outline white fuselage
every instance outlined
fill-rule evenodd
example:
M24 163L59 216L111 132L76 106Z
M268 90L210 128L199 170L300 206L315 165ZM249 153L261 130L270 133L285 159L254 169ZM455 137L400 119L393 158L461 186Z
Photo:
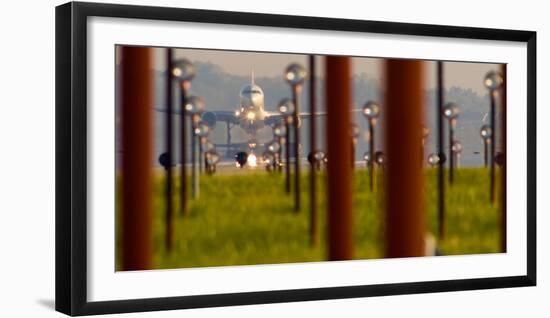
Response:
M248 84L241 89L240 96L240 107L235 112L235 114L238 119L240 127L249 134L251 138L255 138L257 131L263 128L265 124L266 113L264 109L264 94L262 90L258 85L252 84Z

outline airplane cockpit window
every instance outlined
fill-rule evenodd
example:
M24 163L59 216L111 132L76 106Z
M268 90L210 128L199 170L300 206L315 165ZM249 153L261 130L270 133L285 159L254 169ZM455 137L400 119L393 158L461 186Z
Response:
M251 107L249 108L259 107L263 107L264 98L264 94L262 89L258 86L254 84L250 84L243 87L240 92L241 105L245 107Z

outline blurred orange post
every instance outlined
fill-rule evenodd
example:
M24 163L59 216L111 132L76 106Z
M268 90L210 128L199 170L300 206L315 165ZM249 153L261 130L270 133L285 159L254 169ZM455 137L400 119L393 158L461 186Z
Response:
M421 158L419 145L422 139L422 97L423 65L422 61L390 59L386 63L386 106L385 145L387 152L387 162L385 194L385 204L386 214L385 221L386 257L399 257L420 256L424 255L425 215L423 208L423 175Z
M501 67L501 71L503 78L503 83L501 91L501 141L502 162L501 169L501 238L500 242L501 248L501 252L506 252L507 248L507 235L506 231L507 227L507 185L506 181L507 177L507 105L507 67L505 63Z
M142 270L151 268L152 243L151 176L152 155L153 151L152 136L153 129L151 112L153 99L153 85L151 73L152 65L152 49L139 47L123 47L121 51L122 55L121 64L121 83L122 99L121 112L123 157L122 164L122 270Z
M326 85L325 89L326 97L327 121L331 123L330 129L327 129L327 153L328 159L327 163L328 177L328 218L329 260L348 260L353 258L352 208L352 168L350 162L352 157L350 145L352 141L350 132L351 124L351 113L352 95L350 82L351 78L351 62L349 57L333 56L326 56Z

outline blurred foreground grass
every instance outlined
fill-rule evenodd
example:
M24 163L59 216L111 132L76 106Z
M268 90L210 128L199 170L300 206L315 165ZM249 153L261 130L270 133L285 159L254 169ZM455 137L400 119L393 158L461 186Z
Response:
M260 170L244 174L223 174L212 176L200 176L200 199L189 201L189 214L184 219L179 212L179 181L175 181L174 250L167 253L164 244L165 227L164 186L164 173L155 173L153 203L154 211L153 228L154 268L175 268L322 261L326 260L326 213L325 176L322 172L318 177L318 202L320 245L312 248L309 243L309 175L303 174L301 182L302 196L302 210L297 214L293 209L293 196L284 194L284 174L270 174ZM447 234L445 240L438 242L442 255L487 253L498 252L500 233L499 205L491 206L488 193L489 179L488 170L481 168L466 168L456 171L455 184L447 188ZM380 183L373 193L369 191L366 169L355 171L353 200L354 236L354 254L356 259L378 258L383 257L383 214L382 203L383 195ZM427 169L425 175L425 203L428 231L437 235L437 174L435 169ZM120 243L120 231L117 231L117 269L119 269Z

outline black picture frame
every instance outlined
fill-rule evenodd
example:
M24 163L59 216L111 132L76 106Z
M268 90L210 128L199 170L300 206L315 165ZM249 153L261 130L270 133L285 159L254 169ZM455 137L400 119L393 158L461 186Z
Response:
M511 30L357 20L218 11L161 7L72 2L56 7L56 250L56 310L69 315L84 315L193 308L316 300L391 295L527 286L536 285L536 32ZM87 302L87 194L87 76L86 72L87 52L87 18L93 16L156 20L182 21L255 26L345 31L405 35L524 42L527 46L527 245L527 274L523 276L450 280L343 287L318 288L154 298L146 299Z

